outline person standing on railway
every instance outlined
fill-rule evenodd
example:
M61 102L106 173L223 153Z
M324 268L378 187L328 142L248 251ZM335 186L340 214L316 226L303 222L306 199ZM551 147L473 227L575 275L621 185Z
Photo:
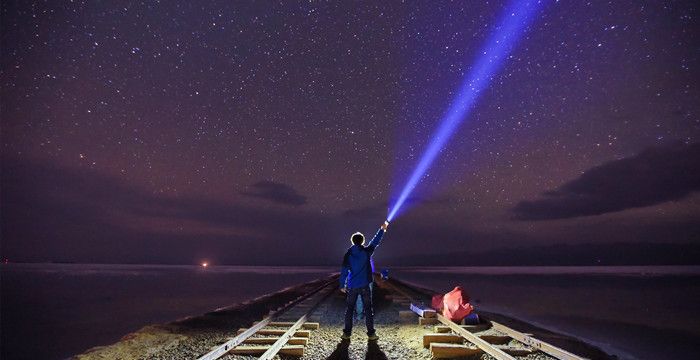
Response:
M351 237L352 246L347 250L343 260L340 278L340 287L342 292L346 294L346 299L345 326L343 332L342 339L346 340L350 338L352 332L353 320L353 316L358 297L361 297L363 303L368 339L377 341L378 337L374 328L372 298L371 296L370 285L373 281L372 267L370 262L372 256L388 227L389 223L385 221L368 245L364 246L365 238L363 234L358 232L353 234Z

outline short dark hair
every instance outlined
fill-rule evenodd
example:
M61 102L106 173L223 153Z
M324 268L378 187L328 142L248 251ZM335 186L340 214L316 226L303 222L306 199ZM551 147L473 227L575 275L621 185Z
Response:
M353 244L358 245L363 244L365 239L365 238L363 234L359 232L355 232L351 237L351 240Z

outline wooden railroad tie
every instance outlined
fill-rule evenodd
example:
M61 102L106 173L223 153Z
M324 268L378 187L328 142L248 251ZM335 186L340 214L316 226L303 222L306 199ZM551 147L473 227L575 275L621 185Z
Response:
M490 324L481 324L477 325L460 325L460 327L472 333L480 332L486 330L490 328ZM434 332L439 333L446 333L451 331L450 327L449 326L441 325L436 325L434 328Z
M535 350L531 348L519 347L512 347L505 345L500 345L495 347L510 355L515 356L526 356L530 354L535 352Z
M249 338L243 341L243 344L270 345L273 344L281 338L278 337L263 337L259 338ZM291 337L287 342L287 344L292 345L307 345L309 338L303 337Z
M288 331L284 329L268 329L264 328L259 330L254 334L261 335L283 335ZM306 338L310 337L310 330L299 330L294 333L293 337L306 337ZM245 328L239 329L237 334L241 334L247 330L249 330Z
M483 352L482 350L474 346L465 345L461 344L437 343L430 343L430 350L434 359L443 359L469 356L479 354Z
M434 333L430 333L423 335L423 346L428 349L432 343L443 343L464 344L464 338L456 334Z
M293 322L275 321L277 322L269 322L266 326L273 327L290 327L295 324ZM319 322L305 322L301 327L307 330L316 330L320 328L320 326ZM261 322L260 321L256 321L254 324L255 325Z
M231 353L237 355L260 355L265 353L270 348L267 346L238 346L229 351ZM277 353L290 356L303 356L305 347L302 345L284 345Z

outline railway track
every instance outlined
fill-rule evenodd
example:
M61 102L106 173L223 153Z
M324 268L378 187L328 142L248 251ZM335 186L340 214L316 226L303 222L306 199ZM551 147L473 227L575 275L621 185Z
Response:
M410 341L422 342L422 346L416 343L403 345L425 349L420 358L444 359L469 357L483 355L500 360L513 360L535 354L539 357L567 360L582 360L585 359L534 337L530 334L520 332L495 321L486 321L477 325L466 325L455 323L423 304L428 301L430 295L392 280L376 282L393 305L389 311L405 310L399 312L399 318L411 317L415 322L416 316L421 329L416 328ZM337 278L334 277L304 294L271 312L264 319L254 322L249 328L242 328L232 337L211 349L208 353L200 356L196 360L210 360L222 358L255 357L259 359L272 359L279 355L290 357L301 357L305 359L326 358L318 356L324 351L317 351L321 345L318 340L310 341L312 333L322 325L310 316L315 309L328 306L334 301L324 301L337 290ZM330 328L322 331L334 338L335 330ZM311 354L305 355L309 345L311 350ZM338 307L338 298L336 293L335 303ZM336 341L340 342L340 330ZM343 311L337 307L333 312ZM430 330L423 326L433 326Z
M309 322L309 315L327 296L337 289L337 279L333 278L305 294L275 310L262 320L254 323L250 328L239 329L237 335L212 349L207 353L197 358L197 360L213 360L218 359L228 354L239 355L252 355L267 360L274 358L278 354L296 356L303 356L311 330L316 330L320 326L318 322Z
M382 284L399 294L398 300L405 303L410 302L410 311L419 316L419 325L425 325L436 324L433 333L423 334L423 346L430 349L433 358L438 359L470 356L485 353L499 360L515 360L517 356L527 356L533 353L540 352L544 353L555 359L568 360L583 360L586 359L533 337L529 334L523 333L494 321L489 321L476 325L466 325L458 324L424 305L418 296L390 281L386 281Z

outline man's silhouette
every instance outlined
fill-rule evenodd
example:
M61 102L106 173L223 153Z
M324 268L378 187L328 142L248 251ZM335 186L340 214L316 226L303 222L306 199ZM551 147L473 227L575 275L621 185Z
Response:
M351 235L351 241L353 244L348 250L344 256L340 279L340 285L341 289L347 296L347 304L345 316L345 325L342 337L344 339L349 339L352 333L353 315L358 296L361 296L364 307L365 319L367 330L368 340L377 340L378 338L375 331L373 321L373 312L370 285L373 281L370 259L377 246L378 246L388 226L388 222L384 222L374 237L367 246L364 246L365 236L359 232Z

